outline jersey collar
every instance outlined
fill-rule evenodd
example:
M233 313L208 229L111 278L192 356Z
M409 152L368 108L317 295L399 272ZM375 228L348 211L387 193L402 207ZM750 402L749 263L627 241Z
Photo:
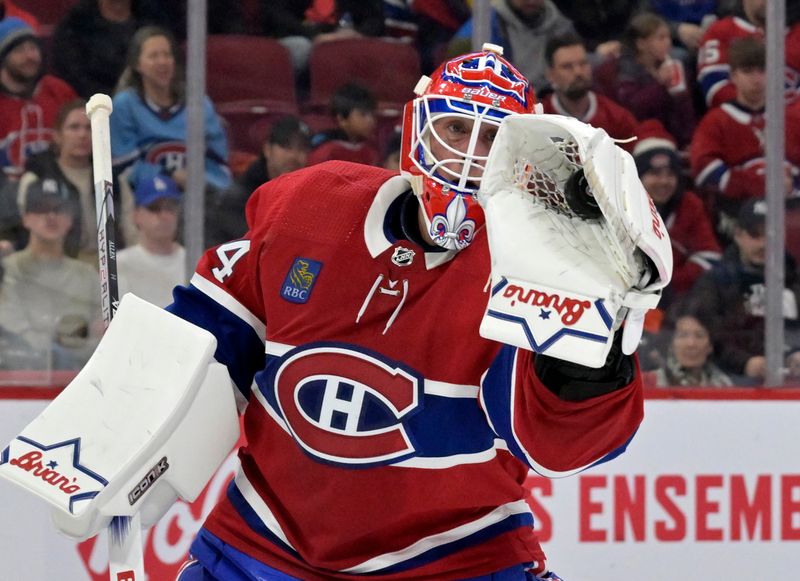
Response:
M393 176L380 187L371 204L366 217L364 228L364 240L370 255L375 258L396 244L397 240L390 240L384 227L389 209L393 202L410 190L410 186L407 180L401 176ZM456 255L457 251L451 250L443 252L424 252L426 268L430 270L449 261Z

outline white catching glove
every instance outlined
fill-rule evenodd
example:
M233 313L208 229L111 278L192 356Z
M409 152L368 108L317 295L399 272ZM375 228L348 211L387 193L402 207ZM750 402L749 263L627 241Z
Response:
M537 114L508 116L503 121L489 155L478 198L485 212L492 267L492 290L480 330L481 336L598 369L605 363L616 330L625 322L622 349L630 355L640 343L645 312L655 307L672 274L672 251L667 229L639 179L633 158L613 142L606 132L566 116Z

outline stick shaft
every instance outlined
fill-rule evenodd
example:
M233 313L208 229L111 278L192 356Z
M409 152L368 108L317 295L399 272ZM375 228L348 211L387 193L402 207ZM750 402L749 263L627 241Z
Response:
M107 327L113 317L119 301L117 275L116 252L116 216L114 204L109 119L111 112L111 99L105 95L94 95L87 105L87 113L91 121L92 139L93 167L95 185L95 196L98 226L98 254L101 285L101 303L104 321Z
M98 253L101 288L101 302L105 326L109 325L116 311L119 300L118 291L116 253L116 217L114 203L109 119L113 106L109 96L97 93L87 102L86 111L91 123L93 166L98 229ZM111 581L145 581L140 515L136 513L128 519L116 517L108 528L109 576Z

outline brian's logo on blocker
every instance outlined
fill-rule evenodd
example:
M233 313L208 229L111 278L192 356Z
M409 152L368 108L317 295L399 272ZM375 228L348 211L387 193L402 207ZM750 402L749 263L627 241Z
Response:
M322 263L317 261L305 258L297 258L292 265L287 274L281 288L281 296L287 301L300 304L305 303L309 300L310 294L322 268Z

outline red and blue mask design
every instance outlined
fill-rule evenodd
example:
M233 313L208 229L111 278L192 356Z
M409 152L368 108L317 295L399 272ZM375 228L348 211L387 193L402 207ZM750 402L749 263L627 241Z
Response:
M403 150L401 156L401 170L409 180L423 207L428 233L436 244L447 249L458 250L465 248L484 224L483 212L474 197L479 188L492 138L503 118L510 114L532 113L535 101L533 91L524 76L498 53L488 50L461 56L444 63L418 93L419 97L406 106L403 125ZM453 143L444 127L454 122L462 134L457 144Z

